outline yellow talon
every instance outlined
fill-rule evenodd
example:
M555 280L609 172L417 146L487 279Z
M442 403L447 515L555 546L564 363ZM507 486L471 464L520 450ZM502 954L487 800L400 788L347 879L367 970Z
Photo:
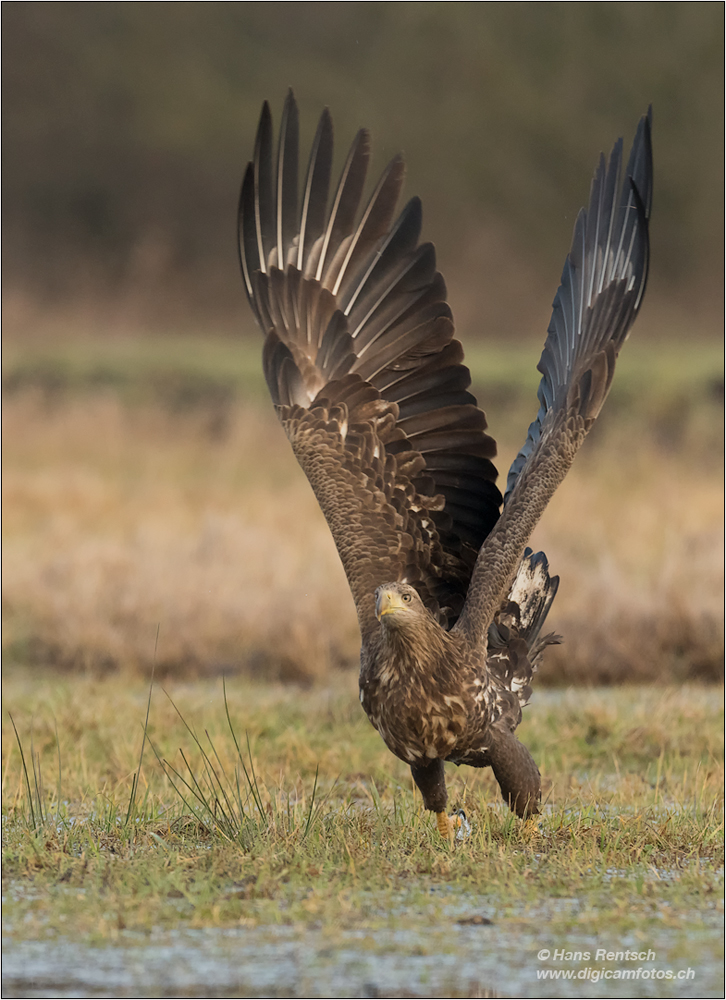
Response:
M449 839L453 839L454 826L453 819L448 816L443 810L442 812L436 813L437 828L442 837Z

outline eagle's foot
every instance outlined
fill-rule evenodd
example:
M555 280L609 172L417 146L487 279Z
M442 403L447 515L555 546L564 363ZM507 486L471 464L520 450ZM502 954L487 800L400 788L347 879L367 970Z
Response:
M522 831L527 835L531 835L538 832L541 828L542 822L542 816L538 811L533 813L529 813L524 816L522 822Z
M445 811L437 812L436 815L437 827L440 834L451 841L465 841L471 834L471 826L467 819L464 810L460 809L449 817Z

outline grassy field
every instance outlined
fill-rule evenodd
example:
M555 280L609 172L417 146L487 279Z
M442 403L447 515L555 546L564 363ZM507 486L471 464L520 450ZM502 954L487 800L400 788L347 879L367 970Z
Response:
M259 344L171 339L9 344L4 365L4 644L3 809L7 996L78 995L80 968L93 984L86 995L231 996L720 996L723 740L720 680L722 668L722 430L718 348L669 345L656 352L628 344L605 412L533 540L563 579L550 623L567 641L550 652L520 732L542 769L547 804L539 820L522 825L506 811L490 772L449 768L452 805L464 806L474 828L470 839L453 847L441 840L413 791L408 770L387 751L359 708L356 686L358 639L352 603L327 527L269 407L259 370ZM516 452L535 409L537 347L470 351L475 386L500 447L502 473ZM649 969L696 970L686 985L645 979L637 989L590 981L587 993L536 977L557 967L556 949L595 951L652 948ZM145 726L152 664L157 677Z
M271 679L316 680L357 662L358 640L354 610L327 526L270 408L260 371L259 342L173 339L119 340L7 347L4 377L4 650L13 662L106 672L119 669L147 674L154 659L160 674L238 672ZM628 344L604 413L532 540L563 580L550 620L567 642L551 652L541 675L543 683L718 679L722 672L722 424L719 393L720 347L671 344L657 350ZM536 346L470 351L474 383L498 442L504 474L536 410Z
M540 692L519 731L542 768L547 805L540 819L522 825L505 809L491 773L449 767L451 803L465 808L474 828L470 840L449 847L413 792L408 768L391 756L360 710L352 678L309 690L237 680L227 682L227 713L221 680L178 683L153 691L143 763L139 769L148 692L141 683L9 671L3 700L19 731L26 769L11 725L3 727L5 922L7 942L72 940L98 947L172 943L180 931L248 931L268 945L281 928L315 942L323 966L345 948L360 948L373 959L391 952L396 934L402 956L469 955L475 927L483 970L489 930L521 946L520 965L534 981L537 968L558 967L535 959L543 945L651 949L658 955L654 968L696 968L695 992L674 995L710 996L719 966L722 866L723 723L719 692L708 687ZM491 986L508 994L510 955L488 972ZM379 995L474 995L452 980L452 993L386 992ZM367 995L359 993L248 993L236 995Z

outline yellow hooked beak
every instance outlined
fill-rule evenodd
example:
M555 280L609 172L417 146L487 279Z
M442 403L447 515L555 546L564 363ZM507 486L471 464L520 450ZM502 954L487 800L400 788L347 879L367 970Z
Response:
M404 606L399 595L388 590L380 590L376 599L376 615L379 621L386 615L391 614L404 609Z

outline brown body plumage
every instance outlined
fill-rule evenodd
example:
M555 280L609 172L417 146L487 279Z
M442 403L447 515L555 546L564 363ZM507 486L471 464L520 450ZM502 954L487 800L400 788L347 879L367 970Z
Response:
M505 799L520 816L538 810L540 775L529 753L514 736L541 652L559 637L539 635L557 588L544 556L525 549L527 540L600 410L610 386L616 358L642 300L648 267L648 233L652 180L649 115L641 120L623 182L621 176L622 143L616 144L607 167L602 157L592 188L589 209L579 215L541 360L540 410L510 471L503 509L492 460L497 450L473 396L431 244L418 245L422 206L414 197L394 223L395 204L403 181L403 162L397 156L385 171L361 215L359 209L368 158L368 133L358 132L333 198L329 198L333 127L327 110L321 116L305 178L298 193L298 114L291 92L285 104L277 155L273 160L271 116L265 104L240 200L240 260L249 300L265 336L263 367L277 413L331 528L355 601L362 638L360 689L362 706L392 752L409 764L427 807L443 817L446 804L444 761L493 768Z

